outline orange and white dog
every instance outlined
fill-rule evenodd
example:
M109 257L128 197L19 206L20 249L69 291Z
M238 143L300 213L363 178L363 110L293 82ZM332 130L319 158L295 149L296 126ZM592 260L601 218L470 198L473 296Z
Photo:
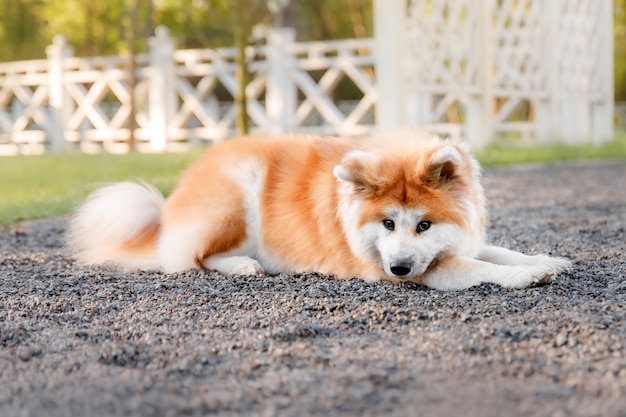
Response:
M166 199L150 185L127 182L110 185L95 191L73 217L68 227L68 241L81 261L94 264L109 263L125 268L156 269L173 272L196 268L215 270L225 274L244 274L320 272L342 279L356 277L369 281L388 280L417 282L438 289L463 289L485 282L520 288L534 283L551 281L555 275L570 268L570 261L541 255L529 256L483 243L486 214L479 165L460 141L445 141L421 131L402 130L353 139L325 137L240 138L212 147L184 175L174 192Z

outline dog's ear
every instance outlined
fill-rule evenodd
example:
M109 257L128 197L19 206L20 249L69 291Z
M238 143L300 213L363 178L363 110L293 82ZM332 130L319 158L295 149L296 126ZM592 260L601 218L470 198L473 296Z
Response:
M375 189L376 172L380 162L377 156L371 153L362 151L351 151L342 158L339 164L334 167L333 174L339 181L347 182L353 184L357 190L366 191Z
M451 182L457 177L459 168L463 160L463 156L460 150L456 147L452 145L447 145L434 151L430 157L424 178L424 182L430 187L437 188Z

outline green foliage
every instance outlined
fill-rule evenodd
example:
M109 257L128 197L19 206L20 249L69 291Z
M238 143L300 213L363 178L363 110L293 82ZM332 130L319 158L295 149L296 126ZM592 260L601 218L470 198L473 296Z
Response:
M183 48L202 48L226 46L232 46L233 42L232 26L229 17L227 0L163 0L153 9L152 23L155 27L161 25L168 27L172 36L177 40L179 46Z
M43 57L45 46L49 43L43 35L40 29L42 27L43 21L38 13L41 11L43 0L0 0L0 61L5 61L40 58Z
M323 0L293 1L295 9L295 15L308 17L300 22L299 35L302 40L336 39L373 36L373 0Z
M166 25L180 48L194 48L232 46L234 42L234 28L238 27L235 10L243 10L246 17L246 33L250 33L252 25L273 23L297 28L299 40L312 40L372 36L372 0L289 0L281 10L270 6L286 2L279 0L124 0L98 1L72 0L0 0L0 61L45 58L45 47L51 43L54 36L60 34L65 35L77 56L106 55L122 54L129 51L130 30L137 34L135 50L139 52L147 51L147 39L153 34L154 28L160 25ZM273 16L269 9L278 10ZM135 9L137 17L132 19Z

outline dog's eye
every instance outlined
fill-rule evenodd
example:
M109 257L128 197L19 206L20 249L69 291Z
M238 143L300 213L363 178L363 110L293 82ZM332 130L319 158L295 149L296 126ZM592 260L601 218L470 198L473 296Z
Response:
M431 222L429 221L422 221L420 222L419 222L416 229L417 233L421 233L429 229L431 225Z
M386 219L382 221L384 227L388 230L393 231L395 227L395 223L391 220L390 219Z

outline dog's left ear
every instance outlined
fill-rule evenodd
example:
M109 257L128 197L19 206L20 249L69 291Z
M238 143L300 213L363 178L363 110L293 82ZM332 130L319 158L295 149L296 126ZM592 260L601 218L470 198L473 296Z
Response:
M433 152L428 163L428 167L424 178L424 182L431 187L436 188L451 182L457 177L457 172L463 160L463 156L458 148L452 145L447 145Z
M352 183L357 190L364 191L375 189L376 171L380 162L377 156L371 153L362 151L351 151L344 156L338 165L336 165L333 171L333 175L340 181Z

